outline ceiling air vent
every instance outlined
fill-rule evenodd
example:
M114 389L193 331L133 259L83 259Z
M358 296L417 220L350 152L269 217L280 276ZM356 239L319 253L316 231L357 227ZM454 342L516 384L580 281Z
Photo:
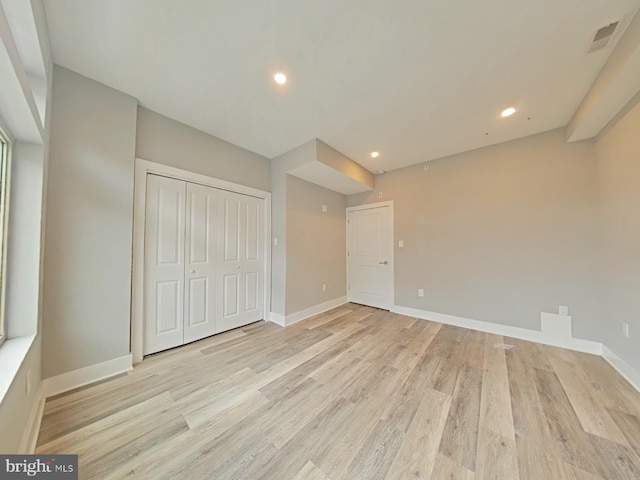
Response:
M617 21L601 28L597 31L595 35L592 43L589 49L589 53L605 48L609 43L612 38L615 31L619 23L618 21Z

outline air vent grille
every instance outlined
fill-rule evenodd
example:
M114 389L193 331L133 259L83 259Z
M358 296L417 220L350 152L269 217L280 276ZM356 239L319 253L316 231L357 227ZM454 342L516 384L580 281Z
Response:
M619 23L618 21L617 21L601 28L597 31L595 35L592 43L589 50L589 53L605 48L609 43Z

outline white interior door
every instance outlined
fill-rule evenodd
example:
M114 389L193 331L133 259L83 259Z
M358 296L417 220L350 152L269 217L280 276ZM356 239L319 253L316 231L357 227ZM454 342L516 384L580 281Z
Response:
M216 206L218 190L213 188L187 182L186 199L185 274L184 331L184 344L216 334L216 324L215 320L216 312L215 304L216 300L216 272L217 210Z
M391 205L382 206L348 211L347 217L348 221L348 295L349 301L384 309L390 309L391 305L393 283L392 252L392 226Z
M186 182L156 175L148 175L146 199L145 244L145 318L143 351L145 355L174 347L183 343L184 295L184 255Z

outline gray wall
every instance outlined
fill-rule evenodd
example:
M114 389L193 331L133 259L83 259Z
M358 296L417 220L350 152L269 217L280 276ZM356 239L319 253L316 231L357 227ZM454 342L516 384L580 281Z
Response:
M54 68L51 137L46 229L43 359L43 378L49 377L123 356L129 353L133 185L137 100L61 67Z
M136 157L156 162L270 192L270 163L268 159L237 146L139 106L137 122Z
M45 378L120 357L129 353L134 157L138 157L267 191L270 187L270 163L267 159L146 109L138 107L136 99L56 65L54 73L52 120L51 165L49 177L48 208L45 272L45 312L43 359L43 374Z
M345 204L346 199L344 195L310 183L287 174L286 182L286 314L291 314L346 295L346 247ZM322 204L327 205L327 213L322 212ZM327 290L322 292L322 284L326 284Z
M348 206L394 199L395 227L395 301L398 305L531 329L540 329L540 311L557 312L559 305L568 305L574 322L574 336L598 341L602 335L598 323L595 194L595 156L592 142L566 144L562 129L429 162L427 172L421 164L378 175L374 193L348 196ZM423 299L417 296L418 287L426 290ZM399 239L404 240L404 249L396 248Z
M602 322L604 331L603 340L605 344L640 373L640 352L638 348L640 336L640 236L640 102L630 112L598 138L596 146L598 181L598 195L602 241L603 275L602 274L603 306ZM625 338L622 334L622 322L628 322L630 326L630 338Z
M272 244L272 287L271 311L280 315L285 315L286 305L287 275L287 172L299 166L314 160L316 153L316 143L314 139L272 160L271 165L272 209L272 238L278 238L278 246Z

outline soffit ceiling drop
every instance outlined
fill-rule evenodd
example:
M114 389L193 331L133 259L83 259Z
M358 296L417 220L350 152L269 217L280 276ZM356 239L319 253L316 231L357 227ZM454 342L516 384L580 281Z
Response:
M399 3L385 0L326 0L322 1L276 0L258 2L251 0L45 0L54 62L137 98L145 107L270 158L317 137L371 171L389 170L567 125L618 40L630 15L638 8L639 0L586 1L582 0L515 2L511 0L417 0ZM616 21L622 22L605 48L589 54L594 32ZM499 113L509 105L518 108L515 116L502 120ZM279 70L287 75L287 85L276 85L272 76ZM376 160L370 157L372 149L382 152Z

